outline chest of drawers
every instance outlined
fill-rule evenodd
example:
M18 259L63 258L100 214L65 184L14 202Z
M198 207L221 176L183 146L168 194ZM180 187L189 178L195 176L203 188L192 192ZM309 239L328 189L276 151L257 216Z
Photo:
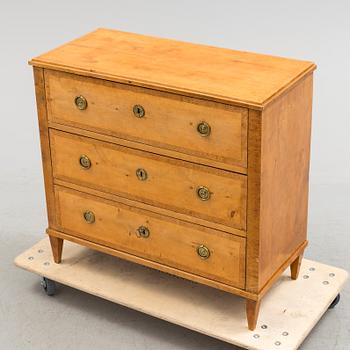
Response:
M309 154L311 120L313 63L174 41L103 29L99 29L30 61L34 70L48 217L48 233L55 263L61 262L64 239L246 298L248 329L255 329L261 299L285 269L290 266L292 280L297 278L301 260L306 244Z

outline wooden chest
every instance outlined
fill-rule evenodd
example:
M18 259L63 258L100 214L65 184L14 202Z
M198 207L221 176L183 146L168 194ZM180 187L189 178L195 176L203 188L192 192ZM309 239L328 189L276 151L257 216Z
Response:
M32 60L36 90L49 225L48 230L55 262L60 264L64 239L247 298L248 327L255 329L261 298L289 265L292 279L296 279L303 252L306 246L309 159L312 95L312 75L315 65L309 62L204 46L103 29L99 29Z

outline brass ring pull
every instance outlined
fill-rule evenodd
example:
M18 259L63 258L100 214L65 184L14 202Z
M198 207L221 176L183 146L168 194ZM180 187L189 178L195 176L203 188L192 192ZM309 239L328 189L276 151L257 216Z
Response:
M88 104L86 98L82 96L77 96L74 101L76 106L79 110L84 110L86 109Z
M209 200L211 195L209 190L208 188L204 186L201 186L197 188L197 195L202 201L206 201Z
M198 254L200 258L204 259L208 259L210 256L210 252L209 248L204 245L201 245L197 247L197 254Z
M141 226L137 229L137 233L136 231L138 237L147 238L150 236L150 231L147 227L143 226Z
M138 168L136 171L136 175L137 177L140 181L144 181L147 180L148 176L147 172L146 170L142 168Z
M209 136L211 132L211 128L209 124L207 122L201 121L197 126L197 130L200 135L204 137L205 137Z
M84 220L89 224L91 224L95 222L95 216L93 212L91 211L85 211L83 214Z
M134 115L138 118L143 118L145 115L145 109L140 105L134 105L133 110Z
M91 162L88 156L84 155L81 155L79 159L79 163L83 169L89 169L91 166Z

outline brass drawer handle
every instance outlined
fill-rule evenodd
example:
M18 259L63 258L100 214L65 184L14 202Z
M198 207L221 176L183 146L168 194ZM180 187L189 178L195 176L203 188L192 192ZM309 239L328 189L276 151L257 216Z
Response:
M201 121L197 126L197 130L200 135L204 137L205 137L209 136L211 132L211 128L209 124L207 122Z
M85 211L83 214L84 220L89 224L91 224L95 222L95 216L93 212L91 211Z
M142 168L138 168L136 171L136 175L137 177L140 181L144 181L147 180L148 176L147 172L146 170Z
M209 200L211 195L209 190L208 188L204 186L201 186L197 188L197 194L199 198L203 201L205 201Z
M145 115L145 108L144 110L143 106L139 105L134 105L133 110L134 115L138 118L143 118Z
M141 226L137 229L137 233L136 231L138 237L147 238L150 236L150 231L147 227L143 226Z
M81 155L79 159L79 164L80 164L82 168L87 169L89 169L91 166L91 161L88 156L84 155Z
M75 100L74 100L76 107L80 110L85 110L87 108L88 104L86 98L80 95L80 96L75 97Z
M208 259L210 256L210 252L209 248L204 245L201 245L197 247L197 254L198 254L200 258L204 259Z

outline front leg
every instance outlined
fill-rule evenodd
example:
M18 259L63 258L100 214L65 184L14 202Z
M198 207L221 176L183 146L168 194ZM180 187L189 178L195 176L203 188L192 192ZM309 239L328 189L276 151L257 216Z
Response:
M53 236L49 235L50 242L53 256L55 263L61 263L63 244L63 239Z
M295 260L294 260L290 266L291 272L291 278L294 280L296 280L298 277L302 260L303 256L301 253Z
M246 313L248 325L249 330L252 330L253 331L256 327L258 317L259 313L260 305L260 300L257 301L255 300L246 299Z

